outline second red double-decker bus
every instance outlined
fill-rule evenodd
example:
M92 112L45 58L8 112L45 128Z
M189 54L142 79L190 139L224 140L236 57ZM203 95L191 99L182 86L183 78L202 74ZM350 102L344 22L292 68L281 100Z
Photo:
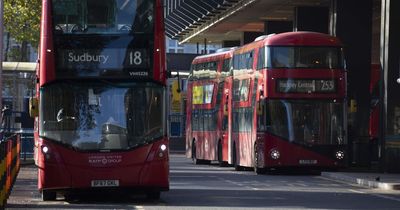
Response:
M77 190L126 189L132 192L138 190L145 192L151 198L159 198L161 192L169 189L169 166L168 141L166 133L165 102L166 81L165 62L165 48L162 0L43 0L42 11L40 49L40 61L37 73L37 97L31 101L38 103L38 114L35 119L35 161L38 168L38 187L42 194L43 200L54 200L58 192L69 192Z
M193 158L196 163L210 163L210 161L217 160L221 165L227 165L231 156L230 153L230 137L231 119L229 114L231 111L230 99L232 94L231 89L232 85L231 66L231 61L233 48L222 49L212 54L199 56L194 59L192 63L191 70L188 80L188 92L186 135L186 153L188 158Z
M263 37L234 51L233 62L232 132L232 161L238 171L244 167L253 167L257 173L265 172L265 169L284 168L308 168L312 169L333 168L344 166L346 157L346 76L343 46L337 38L323 34L312 32L290 32Z

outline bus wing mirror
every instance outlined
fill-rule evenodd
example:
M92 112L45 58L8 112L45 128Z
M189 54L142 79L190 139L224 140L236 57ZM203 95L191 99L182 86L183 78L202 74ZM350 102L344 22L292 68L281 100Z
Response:
M38 99L35 97L31 97L29 100L29 113L32 118L33 118L38 116Z
M172 78L172 75L171 70L167 70L166 73L166 77L168 78Z

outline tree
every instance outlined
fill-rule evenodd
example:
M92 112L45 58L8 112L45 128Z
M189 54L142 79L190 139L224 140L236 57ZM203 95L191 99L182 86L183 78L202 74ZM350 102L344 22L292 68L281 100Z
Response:
M19 53L19 61L27 61L27 47L30 43L34 49L38 49L37 48L39 41L40 27L41 5L42 0L4 0L4 25L6 30L21 46Z

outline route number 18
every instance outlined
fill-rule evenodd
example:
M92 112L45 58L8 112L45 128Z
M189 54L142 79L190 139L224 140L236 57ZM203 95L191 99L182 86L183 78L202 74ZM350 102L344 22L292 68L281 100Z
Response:
M129 55L129 64L132 65L137 65L135 66L141 65L143 61L142 58L142 53L139 51L131 51Z

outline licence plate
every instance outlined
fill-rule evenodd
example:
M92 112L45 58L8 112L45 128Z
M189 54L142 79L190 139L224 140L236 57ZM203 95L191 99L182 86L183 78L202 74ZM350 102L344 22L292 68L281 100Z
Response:
M112 187L119 186L119 180L92 180L91 182L91 186L94 187Z
M299 164L306 165L314 165L318 163L318 161L316 160L299 160Z

